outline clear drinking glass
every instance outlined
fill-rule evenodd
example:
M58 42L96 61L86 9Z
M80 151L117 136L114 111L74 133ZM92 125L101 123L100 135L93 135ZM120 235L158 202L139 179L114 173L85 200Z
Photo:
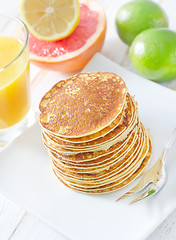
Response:
M29 67L29 57L28 40L29 36L27 26L19 19L14 17L4 16L0 15L0 149L2 149L22 132L29 125L33 118L31 115L30 106L30 90Z

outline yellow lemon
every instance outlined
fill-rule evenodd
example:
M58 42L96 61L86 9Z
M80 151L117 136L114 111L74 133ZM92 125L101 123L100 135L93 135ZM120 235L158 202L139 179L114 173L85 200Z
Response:
M37 38L41 40L49 41L53 41L58 40L65 38L71 34L77 26L79 22L80 18L80 9L78 0L40 0L21 0L20 10L22 19L26 24L30 32Z

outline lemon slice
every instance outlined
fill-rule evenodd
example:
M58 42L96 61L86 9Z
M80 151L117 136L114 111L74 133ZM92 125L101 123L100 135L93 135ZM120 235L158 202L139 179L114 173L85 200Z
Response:
M40 40L51 41L59 40L64 38L70 35L78 25L80 18L80 9L78 0L22 0L20 7L21 16L23 20L26 24L29 30L34 36Z

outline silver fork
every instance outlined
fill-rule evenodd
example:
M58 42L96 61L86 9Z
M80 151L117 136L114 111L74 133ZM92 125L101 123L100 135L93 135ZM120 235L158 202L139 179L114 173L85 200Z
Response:
M140 191L146 187L148 186L147 190L142 194L131 202L129 203L131 204L153 195L159 192L164 185L166 181L166 173L165 166L166 156L168 152L172 146L176 139L176 128L175 128L172 133L169 139L165 145L162 152L161 156L157 161L143 176L137 185L130 190L126 193L116 200L117 201L131 195Z

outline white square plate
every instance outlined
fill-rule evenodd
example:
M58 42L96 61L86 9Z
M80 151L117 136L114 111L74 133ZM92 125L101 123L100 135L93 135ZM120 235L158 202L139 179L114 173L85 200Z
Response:
M128 240L126 239L134 240L145 239L157 226L176 206L176 163L173 151L169 154L167 171L168 175L167 183L159 194L150 198L133 205L127 205L132 198L119 201L117 204L115 199L129 189L132 185L120 191L103 195L87 195L76 192L66 187L58 181L52 171L50 166L47 152L42 143L40 126L36 124L25 132L5 150L0 153L0 191L15 201L29 211L59 231L76 240L109 240ZM176 123L176 93L171 90L154 83L128 71L99 54L96 54L83 71L103 71L114 72L121 76L126 82L129 92L134 95L138 105L140 118L153 135L153 151L152 164L156 161L160 154L164 143L168 138Z

